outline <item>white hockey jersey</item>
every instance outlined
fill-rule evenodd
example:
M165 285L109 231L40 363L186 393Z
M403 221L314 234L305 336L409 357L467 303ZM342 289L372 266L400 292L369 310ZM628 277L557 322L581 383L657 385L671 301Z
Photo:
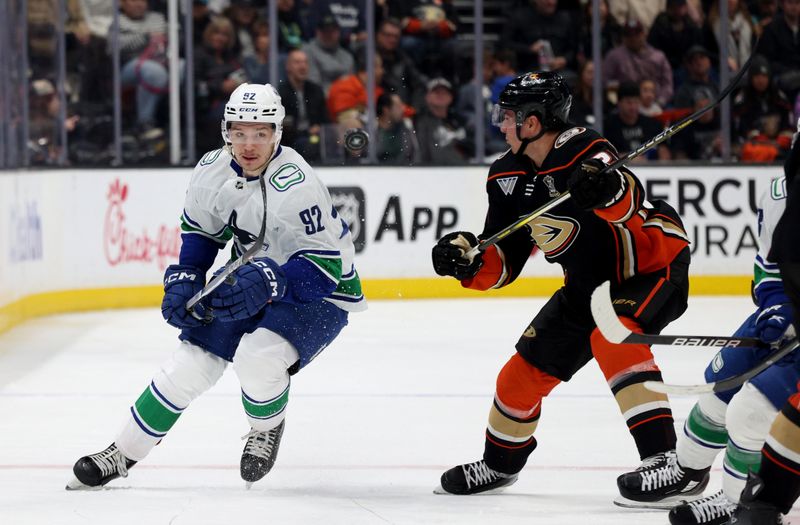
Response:
M759 196L758 205L758 250L754 265L754 293L757 298L763 294L765 290L776 285L782 288L782 283L778 265L768 259L772 243L772 237L775 229L785 209L787 196L785 177L781 176L772 180L768 188Z
M337 284L337 288L326 300L347 311L354 312L366 309L366 302L362 294L360 280L353 262L355 251L348 225L334 208L328 191L307 162L293 149L281 145L264 175L266 186L266 233L262 250L256 257L268 257L282 265L293 258L302 257ZM206 153L195 167L187 191L182 220L183 233L204 235L224 245L233 237L233 257L238 257L254 243L261 228L264 211L264 203L258 178L244 178L240 167L225 148Z

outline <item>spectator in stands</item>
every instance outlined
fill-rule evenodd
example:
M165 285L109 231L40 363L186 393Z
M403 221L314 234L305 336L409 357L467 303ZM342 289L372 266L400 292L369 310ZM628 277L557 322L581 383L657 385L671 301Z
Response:
M297 49L288 52L286 63L286 73L287 81L280 84L278 91L286 112L286 116L283 123L282 142L298 151L307 160L316 161L320 160L320 137L323 125L329 122L324 92L320 86L308 80L308 59L304 51Z
M459 165L465 163L469 157L469 145L466 140L466 132L461 121L450 111L453 100L452 85L446 79L439 77L431 80L427 86L427 93L425 99L425 107L416 115L415 126L418 142L420 146L420 161L425 164L446 165Z
M383 81L383 86L390 92L398 94L404 103L414 106L419 106L424 96L424 79L412 60L400 46L402 31L400 23L397 19L390 18L381 22L376 33L376 51L382 59L384 72Z
M593 61L587 59L579 69L576 87L573 91L573 101L569 117L571 121L578 125L595 128L597 124L594 112L594 97L593 88L594 74L595 70ZM603 114L607 115L610 109L608 102L604 97L603 104Z
M772 22L773 18L777 12L777 0L756 0L754 9L751 10L751 15L753 23L753 27L756 38L760 38L762 35L765 27Z
M617 109L608 116L604 123L604 133L607 139L611 142L621 155L625 155L662 131L663 127L657 120L640 114L640 96L638 83L624 82L619 86ZM660 160L669 160L670 156L669 148L664 144L660 144L657 149L639 157L637 159Z
M679 88L674 98L673 105L677 108L684 108L693 107L697 99L696 92L701 89L704 93L710 93L715 99L718 92L717 84L711 79L711 58L709 53L704 47L697 45L689 49L686 55L685 59L687 74L687 78Z
M232 51L238 56L242 57L255 55L255 45L254 38L256 24L263 19L259 15L258 6L264 4L258 4L257 0L230 0L230 5L225 12L225 16L232 22L234 28L235 40Z
M245 70L248 82L261 84L270 83L269 72L269 61L270 33L268 23L262 19L258 19L253 26L253 42L254 50L253 54L242 54L242 64Z
M367 92L367 65L366 50L361 50L356 57L356 74L345 76L335 81L330 88L327 101L329 113L332 119L344 129L353 128L363 128L366 120ZM382 59L376 53L375 60L375 81L376 85L375 94L376 100L384 91L380 86L383 75Z
M700 26L694 23L688 13L688 6L686 0L667 0L665 11L658 14L651 28L647 39L649 44L664 53L675 73L675 84L679 86L685 75L682 74L686 52L693 46L703 44L703 34Z
M778 114L765 114L758 120L758 128L752 131L742 144L740 152L740 159L744 162L760 162L764 163L771 162L784 158L791 146L792 132L781 120L782 116Z
M61 150L58 117L60 106L60 99L52 83L45 79L38 79L31 82L29 95L30 101L30 107L28 127L29 140L28 147L31 163L35 165L56 165ZM74 118L66 120L67 129L74 128L75 123Z
M763 57L758 55L754 57L748 72L748 80L745 86L736 93L733 100L733 113L737 136L746 139L760 133L762 128L761 119L768 115L778 115L779 131L791 130L791 105L785 94L772 83L768 61Z
M192 31L193 43L195 48L202 46L202 40L204 31L206 27L211 20L213 13L209 7L208 0L192 0L192 18L193 22ZM107 0L94 0L104 4L108 4Z
M467 134L467 141L474 144L476 128L476 90L480 89L480 97L483 102L484 114L484 123L485 153L491 155L505 151L508 147L498 127L491 125L491 113L492 109L490 85L494 74L494 55L485 49L483 53L483 68L480 80L472 79L458 88L455 102L453 106L455 113L464 124Z
M521 70L550 70L561 71L562 76L570 77L569 73L561 70L569 68L574 78L576 68L577 40L574 35L575 28L570 14L566 11L558 9L558 0L529 0L529 2L512 11L504 26L501 41L505 46L517 52L518 65Z
M300 48L304 43L302 36L302 30L294 8L295 0L277 0L277 4L279 32L278 50L283 57L292 49Z
M691 124L672 137L670 147L674 160L702 160L706 161L719 160L721 156L721 142L719 110L715 107L701 115ZM709 88L701 88L693 91L694 101L690 109L694 112L710 104L714 96Z
M616 18L609 13L608 0L600 0L599 6L601 35L601 56L605 56L612 48L620 43L622 26ZM583 65L583 61L592 59L593 54L592 43L593 39L592 34L592 2L585 2L580 12L581 16L578 25L580 35L579 40L580 44L578 52L578 63Z
M800 0L779 0L782 12L774 17L771 23L766 26L761 39L758 43L757 52L763 55L769 60L777 87L784 91L790 100L794 100L800 90L800 38L798 34L800 23Z
M625 22L632 20L638 20L642 25L646 32L651 27L658 14L666 10L666 0L609 0L610 11L616 19Z
M413 165L419 161L419 146L416 141L416 137L411 123L404 116L404 104L398 95L393 93L383 93L376 102L377 127L376 148L378 161L384 164L405 165Z
M148 0L120 0L119 31L120 58L122 66L120 77L122 85L136 87L136 100L137 122L142 133L147 133L156 128L156 115L159 103L166 92L168 84L168 73L166 65L166 33L167 25L164 15L148 10Z
M77 61L77 69L80 76L80 101L82 105L92 105L96 110L106 103L110 103L109 97L112 87L112 62L108 52L108 32L113 19L113 5L106 0L82 0L85 18L90 34L87 44L79 47Z
M27 0L27 15L28 57L33 76L41 78L56 78L56 62L58 9L62 4L61 0ZM91 33L83 12L80 0L67 0L66 6L64 30L67 38L67 51L89 44Z
M340 36L342 46L351 51L355 51L367 39L366 24L366 0L316 0L317 12L323 15L332 14L336 19L341 31Z
M294 11L302 33L302 38L304 42L310 42L316 35L316 30L319 19L323 16L319 12L319 8L316 0L295 0Z
M744 0L725 0L728 4L729 31L727 35L728 43L728 56L727 60L729 68L733 71L737 71L751 55L754 31L752 20ZM707 23L715 38L709 40L718 46L710 50L718 53L719 47L717 43L721 41L721 27L719 13L719 0L713 0L709 12Z
M451 0L387 0L387 10L392 16L400 21L403 34L401 47L424 72L429 75L445 74L452 75L456 54L454 37L458 28L458 16Z
M516 56L513 51L506 49L501 49L494 53L492 62L493 78L491 85L491 102L494 104L498 103L500 94L507 84L517 76L517 65Z
M672 71L669 62L664 54L646 43L644 28L641 23L635 20L630 20L624 25L622 44L614 48L606 55L603 66L604 82L608 89L614 90L623 82L631 82L637 84L645 79L651 79L655 81L658 89L657 101L660 105L664 106L671 101L673 93L673 84Z
M657 91L655 82L650 79L644 79L639 83L640 101L640 105L639 112L643 115L654 118L659 117L663 112L663 108L657 103L656 98Z
M316 38L302 47L309 59L309 80L322 86L327 94L332 83L341 77L352 74L354 70L354 60L352 55L340 46L340 28L337 20L333 15L329 14L320 18L316 32Z
M220 15L212 19L204 33L203 46L195 51L194 70L196 87L197 123L198 131L207 130L196 134L198 151L207 151L218 148L220 138L206 132L210 127L221 121L225 104L233 90L241 84L247 81L247 76L234 51L235 39L234 27L230 20Z

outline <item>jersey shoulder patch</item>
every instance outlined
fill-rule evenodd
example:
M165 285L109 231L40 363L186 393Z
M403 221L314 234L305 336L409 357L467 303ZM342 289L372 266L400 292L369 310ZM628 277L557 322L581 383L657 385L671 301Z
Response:
M561 133L557 138L554 145L556 149L561 147L571 139L576 136L585 133L588 129L584 127L573 127Z
M200 166L205 166L213 164L220 156L223 151L220 147L220 149L210 151L205 154L200 160L198 164Z
M787 195L786 186L786 181L785 176L781 176L776 178L771 181L770 189L769 193L772 200L781 200L786 199Z
M270 176L269 181L272 186L279 192L283 192L295 185L302 183L307 178L301 167L294 163L286 163L281 166Z

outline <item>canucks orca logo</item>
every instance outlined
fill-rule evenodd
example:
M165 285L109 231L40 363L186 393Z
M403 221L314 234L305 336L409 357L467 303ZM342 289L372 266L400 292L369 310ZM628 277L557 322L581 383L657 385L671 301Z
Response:
M228 226L233 233L236 239L243 245L248 245L254 243L256 240L256 236L241 228L237 225L238 215L234 209L231 214L228 222Z

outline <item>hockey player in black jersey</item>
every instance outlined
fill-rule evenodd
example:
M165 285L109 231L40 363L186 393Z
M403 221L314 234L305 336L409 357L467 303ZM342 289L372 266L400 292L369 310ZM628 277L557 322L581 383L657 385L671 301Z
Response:
M535 246L549 262L563 266L565 282L533 319L516 344L516 351L500 372L486 432L483 459L449 469L441 477L440 493L474 494L512 485L537 444L534 434L540 416L542 400L561 382L568 380L592 358L596 359L618 404L645 465L666 461L677 442L668 397L644 389L643 382L662 378L648 345L615 345L605 340L596 328L590 312L590 293L603 281L610 280L616 312L630 329L655 334L683 313L687 306L689 253L687 237L677 213L666 203L646 200L642 185L627 168L605 173L602 168L618 158L614 147L595 131L567 123L572 98L562 77L553 71L523 74L510 82L503 91L492 117L512 148L491 166L486 187L489 203L484 229L479 235L463 231L446 234L431 251L436 273L456 277L464 287L482 290L507 286L516 279ZM463 256L475 245L568 190L572 197L469 261ZM687 491L703 491L707 475L690 484ZM617 482L624 497L636 489Z

